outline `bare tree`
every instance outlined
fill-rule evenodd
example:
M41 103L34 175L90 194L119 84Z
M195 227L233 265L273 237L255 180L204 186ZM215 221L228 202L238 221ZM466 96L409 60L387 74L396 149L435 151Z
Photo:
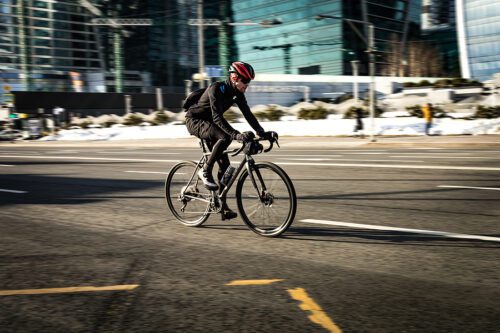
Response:
M408 43L407 56L407 76L420 76L435 77L443 75L442 64L442 57L437 47L420 41L412 41Z
M400 42L394 37L389 44L386 52L385 53L385 65L381 70L381 75L392 76L408 76L419 77L417 76L432 77L443 76L443 60L438 48L434 45L421 41L411 41L407 43L406 49L403 55L400 54Z

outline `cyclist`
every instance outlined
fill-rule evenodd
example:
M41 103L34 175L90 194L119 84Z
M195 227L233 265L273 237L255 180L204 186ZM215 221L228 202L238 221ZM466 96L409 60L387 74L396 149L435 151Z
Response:
M250 64L239 61L232 63L228 70L229 76L227 80L213 83L204 91L198 102L188 108L186 115L186 126L190 134L205 140L211 153L207 161L198 174L207 189L216 190L220 187L214 182L212 171L216 160L219 166L218 176L219 184L225 171L230 164L227 154L222 154L234 139L240 142L247 142L253 138L253 133L249 132L241 133L233 128L222 116L235 102L247 121L260 137L267 138L272 138L272 132L265 132L249 108L244 94L250 82L255 76L254 70ZM223 202L222 213L222 219L233 219L238 215Z

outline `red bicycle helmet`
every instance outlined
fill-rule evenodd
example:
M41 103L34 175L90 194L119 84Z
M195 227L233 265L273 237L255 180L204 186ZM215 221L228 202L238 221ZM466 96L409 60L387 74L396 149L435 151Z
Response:
M255 72L253 68L250 64L244 62L236 61L237 62L233 62L229 68L228 72L231 73L235 73L239 75L241 77L248 80L253 80L255 77Z

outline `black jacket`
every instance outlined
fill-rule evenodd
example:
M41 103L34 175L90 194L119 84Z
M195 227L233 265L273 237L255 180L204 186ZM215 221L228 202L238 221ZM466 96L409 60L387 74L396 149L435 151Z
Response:
M230 107L236 104L249 124L260 136L264 131L251 111L248 105L244 94L233 88L229 80L212 83L202 95L197 103L191 106L187 112L186 117L207 120L215 124L234 139L239 132L232 127L223 117L223 113L227 111Z

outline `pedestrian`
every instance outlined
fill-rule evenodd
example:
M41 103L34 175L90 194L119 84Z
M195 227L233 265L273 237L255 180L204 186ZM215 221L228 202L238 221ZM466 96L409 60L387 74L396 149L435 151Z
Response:
M429 136L430 134L430 129L432 125L433 115L433 108L431 103L425 103L421 108L422 114L425 121L425 135Z
M363 129L364 129L363 120L362 120L364 116L363 113L363 109L358 107L354 108L356 123L354 129L355 136L358 135L359 135L359 137L363 139L364 138L364 134Z
M60 127L65 123L63 116L63 112L66 110L64 108L57 106L52 110L55 126L59 128Z

